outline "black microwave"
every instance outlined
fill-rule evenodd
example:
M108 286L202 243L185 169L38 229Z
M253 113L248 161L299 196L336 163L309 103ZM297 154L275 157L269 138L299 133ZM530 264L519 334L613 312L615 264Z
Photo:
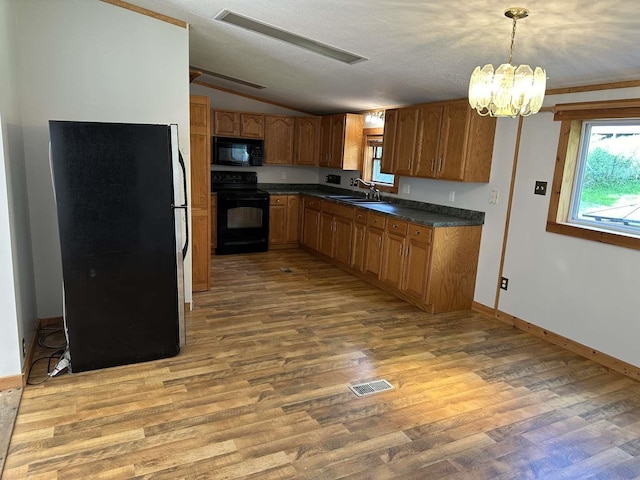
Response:
M216 165L237 166L262 166L264 157L263 140L255 139L232 138L226 137L213 137L212 148L212 163Z

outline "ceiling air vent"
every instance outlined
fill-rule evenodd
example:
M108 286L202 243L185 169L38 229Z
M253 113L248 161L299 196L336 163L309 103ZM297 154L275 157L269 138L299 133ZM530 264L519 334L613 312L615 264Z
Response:
M333 47L316 41L278 28L232 12L228 10L224 10L214 19L230 24L279 40L330 58L349 64L353 64L367 60L367 58L342 50Z
M219 73L210 71L199 67L194 66L190 66L190 69L197 70L203 74L236 83L242 85L257 89L265 89L266 87L262 85L239 79Z

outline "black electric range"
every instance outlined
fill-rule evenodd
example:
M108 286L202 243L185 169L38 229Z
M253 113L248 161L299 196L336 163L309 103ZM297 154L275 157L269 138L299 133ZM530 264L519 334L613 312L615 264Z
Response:
M239 253L260 252L268 251L269 223L269 193L257 188L257 172L220 171L211 171L211 191L217 193L217 240L216 255Z

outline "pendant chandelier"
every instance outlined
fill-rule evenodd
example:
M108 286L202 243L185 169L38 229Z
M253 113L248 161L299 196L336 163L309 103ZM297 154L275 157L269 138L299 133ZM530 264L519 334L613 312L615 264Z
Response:
M469 85L469 103L481 116L502 117L526 116L537 113L542 105L546 87L546 71L540 67L535 67L535 71L528 65L512 66L512 59L517 20L527 17L529 12L523 8L508 8L503 14L513 20L509 58L508 63L502 64L494 71L493 65L488 64L483 67L477 66L472 73Z

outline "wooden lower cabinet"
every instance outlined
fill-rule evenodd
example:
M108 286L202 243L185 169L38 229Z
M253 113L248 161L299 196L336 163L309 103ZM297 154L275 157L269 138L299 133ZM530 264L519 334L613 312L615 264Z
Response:
M351 261L350 266L358 271L362 271L364 268L365 242L366 228L366 212L357 208L354 213L354 219L352 239L351 245L352 245Z
M329 202L323 202L322 207L322 212L320 218L319 252L340 262L346 264L350 264L351 254L352 228L353 222L353 207L339 205Z
M299 239L299 199L298 195L270 195L269 230L269 239L270 247L281 248L293 248L297 246Z
M407 222L389 219L385 230L383 252L383 264L381 274L381 280L387 284L397 289L401 288L404 270L404 257L406 253L406 234L408 226Z
M407 295L415 299L426 303L426 291L431 255L431 248L432 228L428 227L411 224L408 230L406 244L406 250L404 268L404 278L402 286L402 292Z
M374 284L432 313L439 313L470 309L473 300L482 226L444 227L430 227L396 219L390 216L308 197L303 198L302 244L310 249L323 254Z
M320 218L320 200L308 197L304 197L302 201L302 214L303 218L302 223L302 232L301 244L315 251L319 251Z
M363 271L367 274L376 278L380 278L382 263L384 230L386 223L386 217L379 214L368 212L367 227L365 233L365 246Z

